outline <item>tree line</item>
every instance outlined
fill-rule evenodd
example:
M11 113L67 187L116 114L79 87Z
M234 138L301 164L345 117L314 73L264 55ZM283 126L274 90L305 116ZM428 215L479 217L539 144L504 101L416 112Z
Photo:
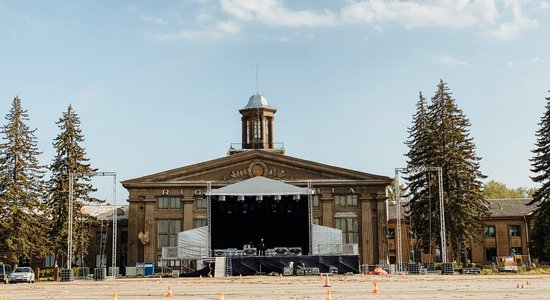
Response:
M86 254L87 242L91 235L90 228L97 223L96 219L82 213L81 209L84 204L99 203L104 201L92 197L91 193L97 190L91 185L91 178L97 170L91 167L83 145L84 137L80 128L80 119L70 104L57 122L59 133L52 142L55 153L50 165L40 165L38 157L41 153L37 146L36 129L32 129L28 126L29 116L27 112L22 106L20 98L16 96L13 100L10 109L5 118L7 123L1 127L0 133L3 139L0 145L0 262L22 265L26 264L34 256L54 255L60 267L66 257L68 232L68 212L69 174L73 172L74 211L73 238L74 252ZM44 179L47 172L51 174L48 179Z
M445 217L444 223L447 246L451 248L452 261L467 261L469 251L472 243L481 241L484 225L483 221L489 214L489 206L486 199L505 198L533 198L529 205L536 205L536 219L530 246L533 255L543 261L550 261L550 98L546 98L547 102L546 111L539 124L540 128L536 133L537 139L532 160L533 182L541 184L540 188L521 188L511 189L496 181L482 182L486 177L480 170L480 157L476 155L476 147L469 130L470 124L469 120L457 104L445 82L441 79L430 102L420 93L407 141L408 151L405 155L408 161L403 175L407 183L405 195L409 198L407 208L411 217L411 229L416 235L417 247L426 253L430 251L435 244L441 250L440 236L439 193L439 178L434 169L441 168L443 198Z

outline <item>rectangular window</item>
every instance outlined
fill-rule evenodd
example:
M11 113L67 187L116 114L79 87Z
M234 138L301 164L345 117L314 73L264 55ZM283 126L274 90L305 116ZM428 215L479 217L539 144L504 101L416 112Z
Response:
M511 250L511 255L522 255L522 248L520 247L512 247Z
M157 204L159 209L168 209L169 197L159 197L157 200Z
M509 230L511 238L512 237L520 237L521 235L521 226L519 225L509 225Z
M342 235L343 243L359 243L359 229L358 218L336 218L336 228L342 230Z
M107 258L105 254L100 254L96 255L96 267L98 268L105 267L107 263Z
M387 237L389 239L395 239L395 228L388 228Z
M313 218L313 224L320 225L321 223L320 218Z
M495 226L491 225L487 225L486 227L485 225L484 233L485 237L489 237L492 238L496 237L496 230Z
M319 197L318 195L314 195L312 198L312 206L315 207L319 207L320 201L319 202Z
M357 205L357 195L335 195L335 205L338 207L356 207Z
M120 243L123 244L127 244L128 242L128 232L126 231L121 231L120 236Z
M181 227L181 220L157 220L157 236L158 238L157 243L157 247L159 250L163 247L173 247L177 246L177 237Z
M97 231L96 234L96 245L102 245L106 243L107 237L107 232L99 231Z
M46 257L45 255L44 267L47 268L54 267L55 265L55 256L53 255L47 255Z
M170 208L173 209L180 209L181 207L181 201L180 197L171 197L170 200Z
M357 206L357 195L348 195L346 196L347 202L347 206Z
M200 197L196 199L196 205L197 209L202 209L207 208L207 200L204 196L200 196Z
M196 219L196 226L197 228L202 227L207 225L207 219Z
M496 261L497 253L497 249L494 247L489 247L491 248L486 248L486 260L489 261Z

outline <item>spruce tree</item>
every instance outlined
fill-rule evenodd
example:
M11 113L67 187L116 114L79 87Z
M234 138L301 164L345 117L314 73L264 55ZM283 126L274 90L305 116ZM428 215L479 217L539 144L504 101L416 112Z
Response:
M38 157L41 153L37 146L37 139L34 134L36 130L31 130L26 123L29 119L27 111L22 108L20 97L14 97L10 111L6 116L7 124L1 128L4 142L0 144L0 259L16 264L21 264L36 254L43 254L46 241L44 234L45 215L43 214L44 184L43 177L46 169L39 164Z
M91 183L91 179L97 170L90 166L85 150L81 145L84 141L84 137L81 131L79 117L74 111L70 104L67 110L56 123L61 131L54 140L53 144L56 154L50 167L51 177L47 183L48 195L48 206L51 217L51 227L48 235L52 243L52 250L57 259L66 258L68 233L69 191L69 174L73 173L73 234L72 232L74 254L86 254L87 242L91 236L90 225L94 223L95 219L82 213L82 208L84 204L98 203L103 202L89 195L95 191Z
M539 124L540 127L536 133L537 140L535 146L537 147L532 151L535 156L531 159L532 167L531 171L536 175L530 178L536 183L540 184L533 194L533 200L528 204L537 206L535 213L536 218L535 225L532 237L531 248L531 253L542 261L549 261L550 259L550 165L550 97L546 97L546 110Z
M439 199L436 173L427 171L430 167L442 167L443 194L445 215L446 239L452 250L452 259L465 261L471 244L480 238L484 226L482 220L488 213L487 203L482 196L482 184L481 180L485 177L479 169L480 158L476 156L473 139L469 137L470 122L456 104L446 84L441 79L435 94L427 108L426 121L421 133L417 133L413 128L410 139L407 144L410 148L407 165L409 185L412 199L409 205L413 224L413 229L419 237L424 251L431 241L441 247L440 240Z

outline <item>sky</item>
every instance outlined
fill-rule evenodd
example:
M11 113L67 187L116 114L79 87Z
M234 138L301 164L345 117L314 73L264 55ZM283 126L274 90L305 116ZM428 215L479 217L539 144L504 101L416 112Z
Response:
M100 171L117 173L117 182L226 156L230 143L241 142L240 109L246 105L249 97L259 90L277 110L274 127L275 140L284 143L287 155L364 172L393 177L395 168L406 166L406 142L420 91L428 100L434 95L439 79L446 81L458 106L471 121L470 131L483 174L512 188L537 186L531 181L530 161L550 85L550 1L520 0L292 0L74 1L0 1L0 125L4 126L14 96L19 96L30 117L29 126L36 129L41 163L50 164L55 153L51 143L59 133L56 123L70 103L80 117L87 155L92 165ZM112 201L112 177L94 178L99 197ZM128 199L127 191L118 183L116 192L119 205Z

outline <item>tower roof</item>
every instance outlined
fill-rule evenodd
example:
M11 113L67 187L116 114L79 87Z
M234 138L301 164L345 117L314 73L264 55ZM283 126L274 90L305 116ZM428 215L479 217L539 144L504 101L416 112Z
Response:
M250 108L270 108L270 107L265 96L258 94L254 94L256 95L251 96L246 106L244 107L245 109Z

